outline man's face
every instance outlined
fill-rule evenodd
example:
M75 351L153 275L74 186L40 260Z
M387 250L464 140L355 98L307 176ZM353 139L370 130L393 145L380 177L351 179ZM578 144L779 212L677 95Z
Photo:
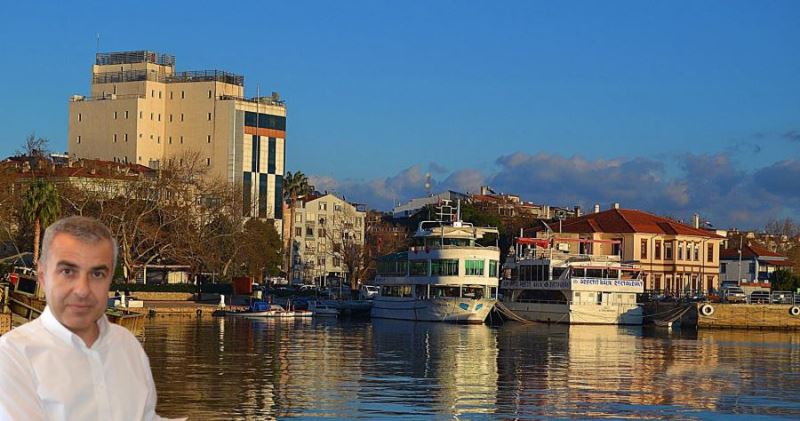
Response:
M107 305L107 294L113 273L113 253L111 240L103 240L92 243L86 243L69 234L62 233L55 236L49 247L45 262L38 269L38 278L44 288L48 305L59 322L81 338L91 347L99 332L96 322L104 313Z

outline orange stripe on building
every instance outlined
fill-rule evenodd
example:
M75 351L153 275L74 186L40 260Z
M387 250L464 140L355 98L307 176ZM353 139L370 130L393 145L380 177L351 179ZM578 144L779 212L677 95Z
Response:
M265 137L284 138L285 140L285 131L272 129L262 128L258 128L247 126L245 126L244 130L245 134L261 136Z

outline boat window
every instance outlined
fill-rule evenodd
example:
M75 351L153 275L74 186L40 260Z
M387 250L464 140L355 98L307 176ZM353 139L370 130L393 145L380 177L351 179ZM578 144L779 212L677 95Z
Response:
M427 289L427 285L423 284L417 284L419 285L415 285L415 297L418 298L428 298Z
M435 260L431 260L431 276L458 276L458 259L437 259Z
M431 285L430 292L431 290L431 297L435 298L438 297L459 297L460 293L459 287L455 286L449 286Z
M428 276L428 264L427 260L409 260L409 272L410 276Z
M465 260L465 275L470 276L484 276L484 260Z
M600 269L590 268L592 269L586 269L586 277L589 278L602 278L603 276L603 271L604 270Z
M608 269L607 273L607 277L611 279L617 279L619 276L619 270L617 269Z
M484 286L464 286L462 290L462 296L465 298L479 299L483 298L484 294Z
M489 263L489 276L494 278L498 277L498 266L499 262L495 260L490 260Z
M562 267L554 267L553 270L553 279L559 279L561 276L566 270L566 268Z

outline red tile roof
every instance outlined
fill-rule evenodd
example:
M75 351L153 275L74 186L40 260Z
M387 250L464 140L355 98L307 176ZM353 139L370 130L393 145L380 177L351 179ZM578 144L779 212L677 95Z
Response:
M686 235L716 238L724 238L711 231L695 228L675 221L638 210L626 209L612 209L601 212L588 214L577 218L568 219L562 222L561 227L562 232L579 233L645 233L675 235Z
M787 259L787 257L771 251L766 248L756 245L750 244L742 245L742 259L764 258L769 257L774 258L778 258L782 260ZM726 259L738 259L738 247L732 247L720 251L721 258Z

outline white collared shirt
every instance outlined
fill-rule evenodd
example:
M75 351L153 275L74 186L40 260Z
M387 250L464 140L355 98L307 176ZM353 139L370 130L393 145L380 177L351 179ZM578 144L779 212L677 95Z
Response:
M148 359L138 340L125 328L108 322L105 315L98 320L99 336L90 348L81 339L56 320L48 306L40 317L0 337L0 420L157 420L162 418L155 414L156 392Z

